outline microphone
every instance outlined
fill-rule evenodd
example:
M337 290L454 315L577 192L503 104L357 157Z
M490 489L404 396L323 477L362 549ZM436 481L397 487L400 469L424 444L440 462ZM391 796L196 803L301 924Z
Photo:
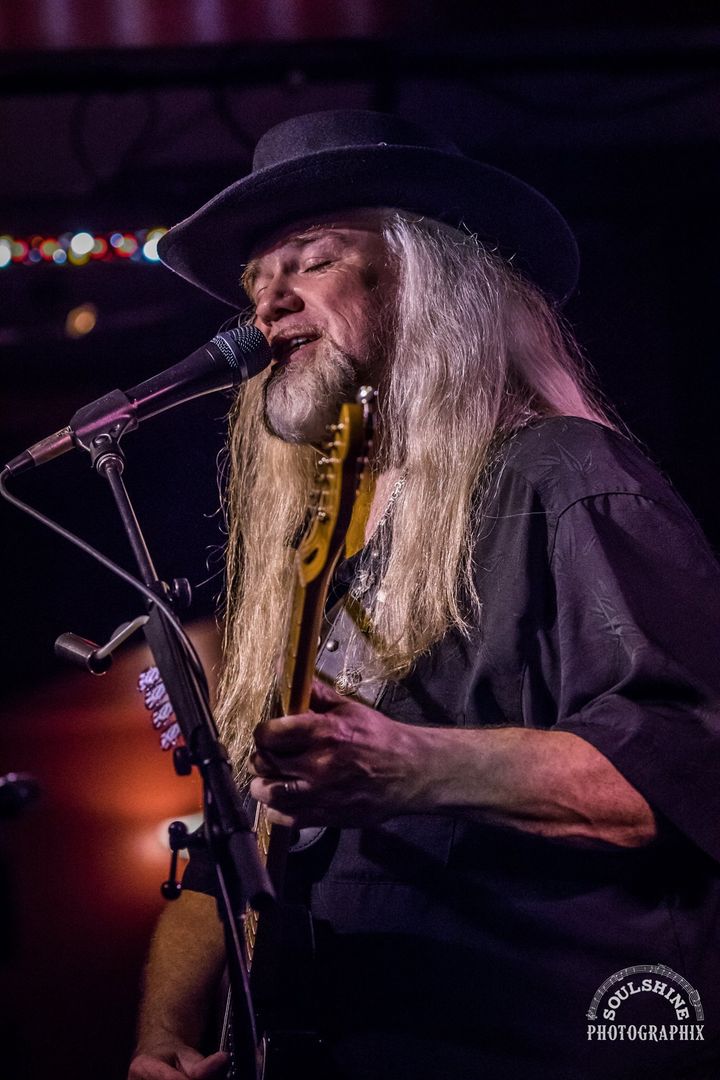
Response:
M243 326L218 333L212 340L175 365L126 391L115 390L78 410L71 419L68 426L34 444L7 464L5 470L14 475L46 462L79 446L89 451L96 436L105 433L116 439L126 432L134 430L140 422L205 394L239 385L247 381L268 366L271 360L270 347L261 332L254 326Z

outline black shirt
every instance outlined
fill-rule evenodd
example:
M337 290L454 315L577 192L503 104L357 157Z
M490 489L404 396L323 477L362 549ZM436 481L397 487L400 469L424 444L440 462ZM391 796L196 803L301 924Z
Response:
M372 829L341 831L312 887L312 910L318 925L322 1011L341 1075L351 1078L581 1080L595 1077L720 1076L717 907L720 900L720 570L695 520L664 478L627 439L594 423L572 418L552 418L520 431L508 444L494 477L475 552L476 583L483 604L480 622L468 639L451 632L401 682L389 685L377 707L402 723L467 726L506 725L573 732L598 748L648 801L659 819L658 840L640 849L548 838L444 815L398 817ZM613 1022L596 1016L606 1037L588 1039L588 1011L601 984L627 967L669 968L666 992L640 992L644 976L662 982L656 971L638 973ZM700 995L703 1040L669 1034L671 1024L682 1025L669 1001L677 977ZM666 1030L662 1042L648 1034L650 1024ZM701 1013L692 1005L685 1025L694 1025Z

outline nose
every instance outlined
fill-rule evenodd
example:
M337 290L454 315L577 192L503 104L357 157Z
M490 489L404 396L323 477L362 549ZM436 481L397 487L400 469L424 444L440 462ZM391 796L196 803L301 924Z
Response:
M301 310L303 306L302 300L292 287L286 274L278 274L264 285L256 302L256 321L268 328L284 316Z

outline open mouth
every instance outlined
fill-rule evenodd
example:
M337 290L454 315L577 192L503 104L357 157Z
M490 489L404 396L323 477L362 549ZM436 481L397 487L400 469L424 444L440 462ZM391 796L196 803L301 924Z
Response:
M279 364L286 363L308 345L318 340L320 335L316 333L314 334L299 334L280 339L276 339L272 345L272 352L274 361Z

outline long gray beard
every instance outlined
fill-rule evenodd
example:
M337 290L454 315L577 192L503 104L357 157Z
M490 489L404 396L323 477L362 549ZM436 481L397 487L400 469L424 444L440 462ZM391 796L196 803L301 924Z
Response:
M328 436L327 427L336 421L340 405L355 398L359 381L353 359L326 340L322 340L316 347L315 355L309 360L291 361L273 371L264 386L264 421L270 432L284 441L292 443L319 443Z

